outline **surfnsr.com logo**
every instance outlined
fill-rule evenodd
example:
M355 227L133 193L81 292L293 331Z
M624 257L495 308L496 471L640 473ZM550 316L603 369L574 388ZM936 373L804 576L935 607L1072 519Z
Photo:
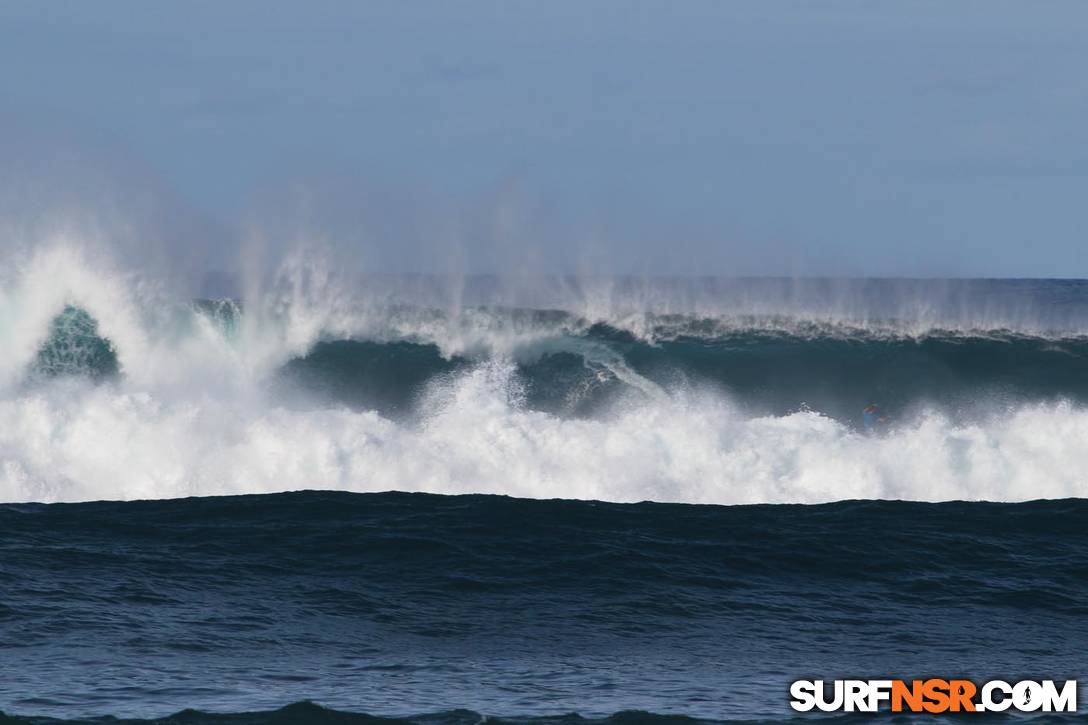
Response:
M790 686L791 706L795 711L806 712L815 709L826 712L840 711L872 713L885 709L895 713L995 712L1011 710L1023 712L1077 712L1077 682L1069 679L1059 686L1054 680L1027 680L1011 683L999 680L988 681L979 686L967 679L932 679L922 680L836 680L830 683L820 680L797 680Z

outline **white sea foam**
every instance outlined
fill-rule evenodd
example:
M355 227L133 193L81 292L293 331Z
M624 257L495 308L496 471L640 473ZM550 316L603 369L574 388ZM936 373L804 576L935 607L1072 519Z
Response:
M63 240L5 265L0 278L0 335L5 353L0 363L0 502L152 498L320 489L498 493L516 496L721 503L814 502L859 498L1018 500L1088 495L1088 411L1069 404L1026 404L998 415L959 423L932 410L902 421L882 436L864 436L841 422L808 411L773 417L751 417L717 393L681 389L665 391L637 374L610 350L582 340L578 353L629 385L629 399L595 419L568 419L528 409L523 402L514 360L547 352L569 320L523 322L514 317L399 312L385 300L360 302L311 256L288 259L275 279L248 294L239 324L229 329L168 298L161 287ZM268 392L265 379L285 361L304 352L322 335L429 339L450 353L472 351L479 362L464 372L432 382L414 418L396 423L369 411L285 408ZM123 376L108 384L66 378L27 384L26 372L48 332L50 320L71 303L87 310L116 349Z
M414 423L394 423L373 413L342 410L297 410L206 395L172 401L141 391L67 380L0 402L0 501L65 501L177 497L313 489L424 491L442 493L482 492L541 498L556 497L621 501L648 500L709 503L816 502L855 498L1024 500L1088 495L1088 446L1088 413L1065 405L1031 405L989 422L956 426L937 413L927 414L880 437L869 437L811 411L776 417L745 418L721 400L681 396L633 404L599 420L566 420L520 407L513 365L493 361L436 387L427 403L431 412Z

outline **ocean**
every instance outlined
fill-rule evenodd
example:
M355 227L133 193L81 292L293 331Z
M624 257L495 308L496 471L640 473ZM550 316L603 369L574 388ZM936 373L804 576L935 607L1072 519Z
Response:
M179 295L64 248L30 256L4 273L0 295L0 723L102 722L255 723L554 721L571 722L790 721L789 683L797 679L964 677L975 679L1088 679L1088 282L1059 280L753 280L376 278L339 284L307 261L243 293L217 299ZM874 403L880 420L867 427L861 410Z
M104 714L127 718L161 717L186 708L207 712L258 713L295 705L279 722L355 722L340 712L443 722L476 722L484 715L521 719L571 714L619 721L654 721L647 714L722 720L790 720L788 682L801 678L968 675L981 679L1075 678L1088 676L1088 503L1076 500L1008 504L853 501L832 504L731 506L522 499L502 496L310 492L154 501L6 505L0 508L2 579L0 695L12 722L38 722L43 714L69 721ZM240 718L187 716L166 722L250 722Z

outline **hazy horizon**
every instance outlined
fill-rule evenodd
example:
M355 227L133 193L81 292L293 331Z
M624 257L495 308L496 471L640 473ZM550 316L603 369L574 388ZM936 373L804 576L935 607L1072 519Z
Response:
M33 246L55 232L105 245L127 262L159 257L180 274L237 274L258 247L269 258L299 246L323 250L337 268L357 273L520 274L826 278L1085 278L1086 178L1088 174L1088 48L1082 37L1088 5L1066 1L1030 6L1009 2L887 4L840 2L693 2L509 3L191 3L181 6L110 2L81 5L6 4L0 12L0 250Z

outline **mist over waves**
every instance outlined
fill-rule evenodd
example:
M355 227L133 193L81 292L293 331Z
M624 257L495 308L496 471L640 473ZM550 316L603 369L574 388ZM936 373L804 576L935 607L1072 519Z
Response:
M741 279L681 278L345 275L314 249L294 250L234 298L179 298L169 281L63 240L28 251L5 270L0 305L5 356L0 361L0 498L10 501L156 498L311 489L500 493L526 497L697 502L815 502L854 498L1021 500L1084 495L1088 339L1088 284L1072 281ZM862 427L861 408L879 404L883 421L871 432Z

